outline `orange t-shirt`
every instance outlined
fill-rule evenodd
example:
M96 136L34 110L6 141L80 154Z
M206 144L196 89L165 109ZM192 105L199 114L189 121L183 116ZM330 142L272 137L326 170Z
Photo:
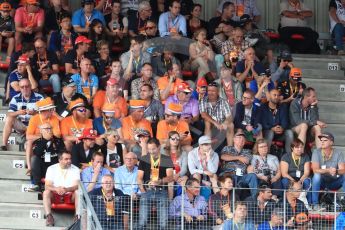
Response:
M168 76L162 76L164 77L160 77L157 81L157 84L160 91L165 89L168 86L169 80ZM177 86L181 83L183 82L180 78L176 78L175 82L173 82L172 87L171 86L170 91L168 97L174 95L177 91ZM165 104L165 101L167 100L165 100L161 102L164 104Z
M180 135L181 137L187 130L189 133L186 139L183 140L187 140L192 141L192 138L190 134L189 126L187 122L182 120L179 120L177 125L175 126L170 125L166 123L166 120L161 120L160 122L159 120L157 127L157 131L156 138L161 141L164 140L168 139L168 133L171 131L177 131Z
M29 121L29 122L26 133L28 135L36 135L40 134L40 131L39 126L45 123L49 123L52 127L53 135L57 137L61 137L60 124L58 118L54 115L53 115L48 119L43 119L42 115L40 114L35 114L34 117L33 115Z
M71 136L78 137L82 135L82 133L83 129L88 128L92 128L93 126L92 121L91 119L87 119L84 123L78 122L75 118L74 120L72 115L65 118L61 121L61 132L62 136Z
M119 96L116 102L114 102L115 106L115 118L117 119L121 118L122 113L124 115L122 116L127 116L128 112L128 108L126 100L122 97ZM104 90L99 90L95 95L93 102L93 107L101 110L104 104L105 103L107 102L106 93Z
M152 138L152 129L151 124L148 120L144 119L143 119L139 122L135 124L134 125L134 121L132 119L131 115L130 115L122 119L122 130L123 138L126 140L134 140L134 136L136 129L140 128L143 129L144 129L150 132Z

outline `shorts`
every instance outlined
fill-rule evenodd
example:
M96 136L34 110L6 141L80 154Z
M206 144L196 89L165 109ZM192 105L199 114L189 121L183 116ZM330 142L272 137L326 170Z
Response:
M54 192L53 191L52 202L52 203L57 204L63 204L63 203L68 204L72 204L75 202L72 202L72 197L73 193L69 192L64 194L65 195L60 195Z
M22 121L17 118L14 121L12 128L16 131L22 134L23 133L25 133L27 129L27 127Z

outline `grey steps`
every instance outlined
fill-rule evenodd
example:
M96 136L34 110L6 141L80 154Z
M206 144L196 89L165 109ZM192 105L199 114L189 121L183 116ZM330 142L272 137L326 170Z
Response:
M317 56L309 55L303 55L293 54L293 62L295 66L304 69L315 69L328 70L328 63L338 63L339 67L340 68L344 67L343 66L344 59L342 57L331 55L321 55Z
M26 177L29 179L25 180L14 180L16 181L10 180L0 180L0 191L5 191L18 192L22 192L23 186L27 187L27 186L31 184L29 177Z
M308 87L310 86L316 89L318 99L323 101L344 102L345 100L345 92L340 92L340 86L341 84L345 84L345 79L344 81L324 79L304 79L303 81L307 86Z
M302 74L303 82L305 78L314 79L328 79L341 80L345 80L345 72L341 70L342 71L332 71L321 69L306 69L302 68Z
M0 229L12 229L31 230L44 230L48 229L55 230L59 230L64 229L61 227L46 227L45 224L45 219L38 219L24 218L4 217L0 217Z
M38 200L38 193L20 192L22 191L17 192L13 191L2 191L2 195L0 197L0 202L3 203L11 203L30 204L42 204L42 200Z
M1 203L0 206L0 217L11 217L18 218L16 217L25 218L30 218L31 211L39 211L41 215L40 217L42 217L39 219L43 219L44 217L44 211L43 204L29 204L31 205L23 204L17 204L5 203Z
M319 112L320 118L321 120L326 122L327 123L336 123L345 124L345 115L341 112L339 111L345 111L345 103L343 102L323 101L319 101L318 108L319 106Z
M23 160L24 162L24 167L25 167L25 157L23 156L2 155L0 155L0 156L0 169L1 167L0 174L0 179L9 179L20 180L24 180L28 179L28 176L25 175L26 169L24 168L17 168L13 168L13 162L16 160L20 160L22 164ZM19 165L16 166L19 167Z

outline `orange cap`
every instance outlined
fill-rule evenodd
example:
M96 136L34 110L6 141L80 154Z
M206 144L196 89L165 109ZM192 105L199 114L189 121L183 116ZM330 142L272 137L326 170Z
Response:
M107 113L115 113L115 109L116 109L114 104L109 103L105 103L102 107L102 112Z
M0 4L0 11L8 11L12 10L12 9L11 5L7 2L4 2Z
M197 82L197 86L199 87L203 87L208 85L206 79L204 78L200 78Z
M84 101L80 98L78 98L78 99L71 101L69 105L68 104L68 108L71 112L72 111L76 108L85 106Z
M148 103L144 100L130 100L129 103L130 108L135 109L144 108L147 104Z
M51 109L57 107L54 104L54 103L50 97L48 97L46 98L36 102L36 104L38 111L43 111Z
M302 72L300 68L291 68L290 73L290 77L297 80L298 78L299 80L302 76Z
M39 5L40 4L38 0L26 0L26 4L35 5Z
M177 86L177 90L180 91L187 92L191 92L194 90L192 90L187 82L182 82Z
M183 109L183 106L181 104L171 103L168 105L168 111L170 111L172 113L177 114L181 114Z

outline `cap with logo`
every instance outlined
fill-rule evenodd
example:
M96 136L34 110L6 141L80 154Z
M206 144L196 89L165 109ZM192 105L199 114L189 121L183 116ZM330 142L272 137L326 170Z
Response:
M76 85L72 77L70 76L66 76L62 81L62 86L67 86L71 87L76 86Z
M0 11L11 11L12 9L12 8L11 4L7 2L4 2L0 4Z
M85 139L96 139L98 136L97 137L96 132L96 131L92 129L94 128L84 128L82 134L79 138L80 140Z
M177 91L180 91L189 93L193 91L190 87L188 83L186 82L181 82L177 87Z

